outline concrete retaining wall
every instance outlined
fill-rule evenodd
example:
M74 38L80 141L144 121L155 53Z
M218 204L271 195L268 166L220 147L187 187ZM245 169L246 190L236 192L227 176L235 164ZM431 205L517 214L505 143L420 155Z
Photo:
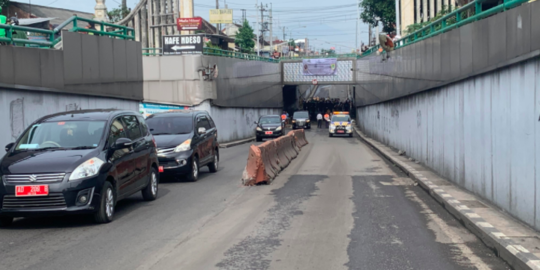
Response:
M201 104L192 108L196 110L204 110L208 111L214 120L218 130L218 142L224 143L244 139L250 138L255 136L255 126L254 122L258 120L261 115L277 115L281 113L281 109L265 108L224 108L211 105L209 101L206 101Z
M144 98L146 102L175 104L191 106L199 104L205 100L212 99L214 104L225 107L262 108L278 108L283 106L280 64L257 61L252 61L222 57L201 55L186 55L179 56L143 57L144 87ZM217 66L216 78L212 76L211 80L206 80L202 74L202 69Z
M19 135L34 121L43 116L59 112L82 109L115 108L138 111L139 103L138 101L123 100L110 98L63 94L42 92L8 90L0 88L0 125L3 129L0 133L0 144L1 150L7 144L16 140Z
M358 122L362 130L375 139L398 149L406 151L407 155L428 166L444 177L490 201L536 229L540 229L540 207L537 207L540 194L540 152L540 79L540 58L532 60L426 92L384 103L358 108Z

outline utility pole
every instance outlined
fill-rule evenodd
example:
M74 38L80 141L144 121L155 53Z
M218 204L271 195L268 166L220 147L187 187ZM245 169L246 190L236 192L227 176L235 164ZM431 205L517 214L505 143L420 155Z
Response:
M256 42L257 48L257 55L260 56L260 50L259 33L259 25L258 20L256 15L256 20L257 24L256 22L257 30L256 28L257 38ZM256 7L256 9L260 8L258 6L258 1L255 7Z
M216 35L219 35L219 32L220 24L216 24ZM216 0L216 8L219 13L219 0Z
M358 48L358 28L360 16L360 0L358 0L357 7L357 17L355 23L356 21L356 33L355 31L356 36L355 41L356 45L355 46L355 50L359 49ZM354 52L357 53L357 51Z
M270 3L269 17L270 25L270 53L273 53L273 26L272 9L272 3Z
M285 28L287 27L283 26L283 38L284 42L286 39L286 35Z
M396 31L397 35L401 36L400 23L401 18L400 2L399 0L395 0L396 19Z
M368 35L369 35L368 42L368 47L371 47L372 45L372 28L371 23L368 28L369 28Z
M246 9L241 9L242 11L242 25L246 20Z

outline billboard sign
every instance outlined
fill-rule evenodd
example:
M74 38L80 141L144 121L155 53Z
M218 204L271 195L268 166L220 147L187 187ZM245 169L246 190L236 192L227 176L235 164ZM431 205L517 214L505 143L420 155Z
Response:
M200 17L197 17L193 18L178 18L177 21L177 27L179 31L188 30L200 30L202 27L202 18Z
M172 36L163 36L162 45L163 43L163 55L185 55L202 54L203 50L203 36L199 35L176 35Z
M210 12L209 22L213 24L229 24L233 23L233 10L231 9L211 9Z
M337 58L329 58L325 59L304 59L302 65L303 63L303 76L332 76L336 74L337 68Z

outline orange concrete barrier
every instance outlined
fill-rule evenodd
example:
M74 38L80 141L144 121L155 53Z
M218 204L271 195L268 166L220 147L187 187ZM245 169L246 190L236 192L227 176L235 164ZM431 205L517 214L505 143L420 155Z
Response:
M270 141L267 141L257 146L253 145L250 146L249 155L247 160L247 164L242 177L243 184L247 186L262 184L269 184L279 173L282 170L289 165L292 160L297 157L302 146L306 145L307 141L303 130L290 131L287 135Z

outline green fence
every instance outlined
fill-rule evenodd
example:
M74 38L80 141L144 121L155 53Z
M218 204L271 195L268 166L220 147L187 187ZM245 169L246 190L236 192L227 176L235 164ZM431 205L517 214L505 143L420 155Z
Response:
M0 28L1 28L6 30L6 37L0 37L0 42L4 42L9 44L24 45L24 46L35 45L42 48L52 48L61 41L61 31L71 24L72 28L68 31L73 32L82 32L91 33L94 35L103 36L107 36L121 39L134 40L135 36L135 32L133 28L87 19L75 16L74 16L53 30L49 30L20 26L16 26L5 24L0 24ZM13 31L22 31L32 33L40 36L44 36L46 40L33 40L13 38ZM80 26L81 22L92 23L100 29L105 29L105 31L101 30L91 30ZM60 36L57 38L54 36Z
M480 20L498 13L518 6L529 1L530 0L506 0L501 4L486 10L483 10L482 4L485 0L477 0L464 5L464 6L449 13L419 30L404 37L395 43L395 49L398 49L440 34L473 22ZM361 55L360 58L372 54L380 49L380 45L372 47Z

